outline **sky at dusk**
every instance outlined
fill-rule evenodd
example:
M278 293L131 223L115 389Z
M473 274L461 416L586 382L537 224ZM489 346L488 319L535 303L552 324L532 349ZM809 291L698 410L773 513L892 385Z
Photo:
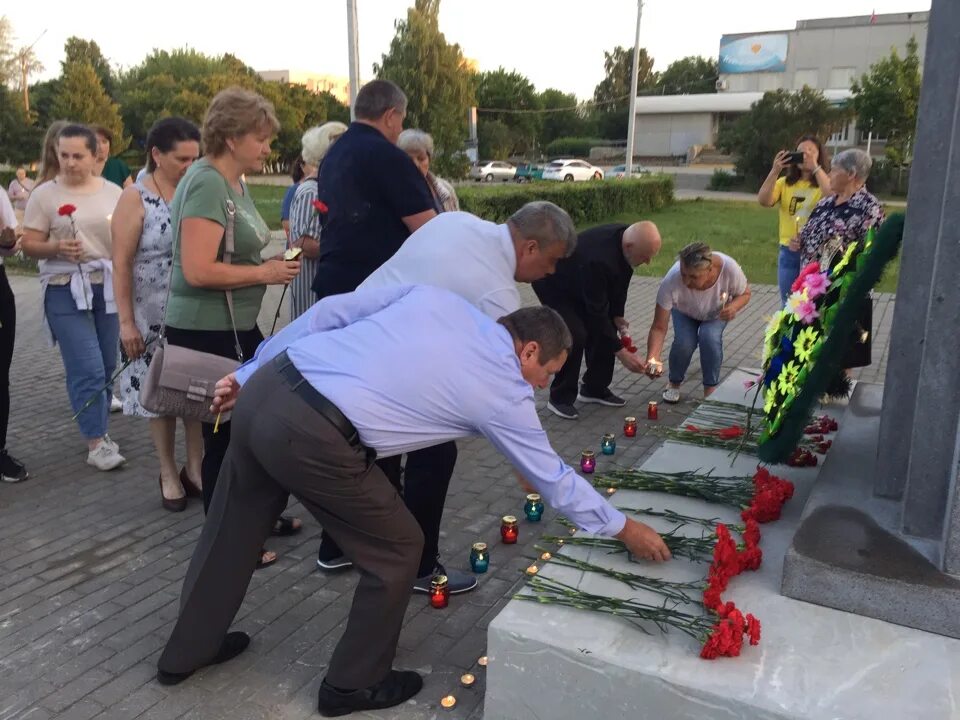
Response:
M12 22L18 48L39 38L35 50L47 69L38 79L59 75L65 39L72 35L95 40L115 69L137 65L153 48L170 49L187 46L212 56L230 52L257 70L288 69L347 76L346 0L268 4L266 13L251 9L226 15L224 8L255 7L246 3L224 4L165 0L161 8L114 0L103 0L88 11L79 10L74 2L51 0L42 3L12 0L1 10ZM603 78L603 52L617 45L630 46L634 43L637 0L441 0L440 26L448 41L459 43L467 57L477 61L481 71L501 67L523 73L541 90L553 87L589 100L597 83ZM930 0L805 0L801 3L698 0L644 0L640 42L655 59L655 70L663 70L672 61L688 55L717 56L721 34L791 29L802 19L930 10ZM372 79L372 67L387 50L395 32L394 21L404 16L412 0L357 0L362 81Z

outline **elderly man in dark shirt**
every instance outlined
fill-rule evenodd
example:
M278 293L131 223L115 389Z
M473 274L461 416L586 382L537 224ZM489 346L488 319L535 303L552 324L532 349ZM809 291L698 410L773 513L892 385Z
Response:
M563 318L573 335L573 346L564 365L553 380L547 409L564 419L578 419L575 400L620 407L626 403L609 389L616 357L631 372L642 373L645 368L644 360L622 346L619 333L627 330L629 324L623 317L629 284L636 266L648 263L660 251L661 239L656 225L648 220L631 224L604 224L580 233L576 251L569 257L560 261L554 274L532 284L542 304L554 308ZM587 368L578 391L581 362L585 355Z
M318 199L327 207L323 217L318 268L312 288L319 298L353 291L398 251L408 236L437 215L438 208L423 175L407 154L396 146L406 113L407 99L401 89L389 81L375 80L361 87L354 106L356 119L328 152L320 168L318 179ZM474 575L446 568L439 561L436 541L446 493L457 459L457 445L452 441L406 453L405 468L401 466L401 454L379 460L378 465L402 495L409 509L431 541L425 545L413 590L427 593L434 574L447 574L451 593L468 592L478 585ZM339 571L353 564L325 531L316 560L321 571Z
M397 86L386 80L374 80L360 89L355 102L356 120L330 149L321 166L318 177L318 199L328 208L323 218L318 268L312 287L319 298L352 291L396 252L409 235L438 214L435 202L424 177L407 154L396 146L406 113L407 98Z

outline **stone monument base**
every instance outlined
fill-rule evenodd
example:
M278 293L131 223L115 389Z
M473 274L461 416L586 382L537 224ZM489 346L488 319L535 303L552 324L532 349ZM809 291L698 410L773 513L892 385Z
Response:
M490 720L629 718L633 720L764 720L776 718L939 720L960 717L955 698L960 698L960 641L792 599L780 594L783 560L800 523L802 510L819 469L776 467L773 471L796 482L796 493L778 522L762 525L763 566L757 571L734 578L724 598L733 600L742 611L754 613L764 625L759 647L745 647L740 657L707 661L699 659L697 642L677 631L662 634L654 627L649 635L625 620L606 615L518 600L511 601L488 628L489 664L484 716ZM757 459L742 455L733 462L725 451L667 442L644 465L646 469L668 471L715 468L718 475L752 474ZM676 559L665 565L631 564L620 556L568 545L564 550L591 561L676 580L704 577L707 567ZM619 491L614 497L617 506L656 507L736 522L735 510L659 494ZM615 581L548 564L540 572L584 589L622 597L644 597ZM746 373L734 372L718 390L715 399L743 403ZM826 464L843 452L835 443ZM841 429L852 421L841 417Z
M960 639L960 579L940 571L939 544L903 535L900 531L900 502L874 497L873 491L883 385L861 383L857 386L835 442L805 508L799 528L785 556L782 593L790 597Z

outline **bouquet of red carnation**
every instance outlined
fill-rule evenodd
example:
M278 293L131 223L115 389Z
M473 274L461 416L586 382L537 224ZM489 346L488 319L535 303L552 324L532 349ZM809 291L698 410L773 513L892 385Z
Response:
M793 496L794 488L792 482L776 477L764 468L759 468L753 477L754 489L754 494L750 504L740 515L746 521L753 520L759 523L769 522L779 519L783 505Z
M637 353L637 348L634 344L630 335L624 331L620 333L620 339L622 347L631 353Z
M312 203L313 207L319 214L323 215L328 214L329 210L328 206L319 199L315 199Z

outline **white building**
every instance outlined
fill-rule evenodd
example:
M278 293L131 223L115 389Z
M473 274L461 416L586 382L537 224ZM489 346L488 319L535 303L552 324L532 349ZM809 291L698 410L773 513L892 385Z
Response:
M718 92L711 94L638 97L636 105L637 129L633 155L643 157L693 157L703 148L714 148L721 123L746 111L768 91L780 89L799 90L805 86L822 91L831 102L841 104L851 97L850 84L894 48L903 56L910 37L916 38L922 62L925 50L929 12L918 12L798 21L794 30L723 35L720 42ZM865 138L859 136L855 121L828 140L830 147L847 147L865 143Z

